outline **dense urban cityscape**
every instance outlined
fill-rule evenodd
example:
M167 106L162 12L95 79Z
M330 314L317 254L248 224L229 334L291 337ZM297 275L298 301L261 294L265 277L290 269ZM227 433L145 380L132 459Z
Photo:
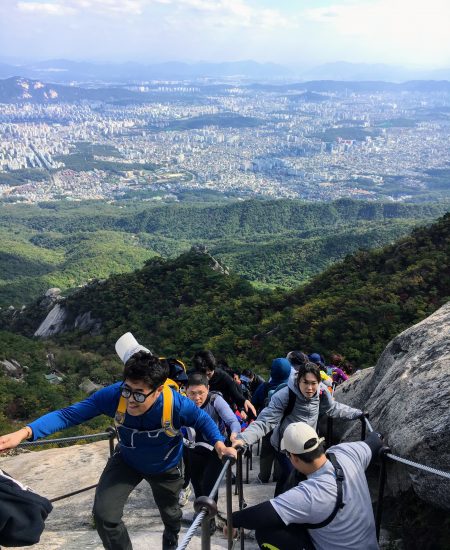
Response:
M160 82L133 88L137 92L157 91L154 100L134 102L80 100L75 102L59 102L58 93L50 89L45 103L28 102L30 88L38 89L45 84L21 79L18 84L23 90L22 102L0 104L0 200L30 203L63 199L68 200L138 198L142 200L175 199L177 191L207 189L235 196L256 196L301 198L307 200L331 200L342 197L406 201L436 190L433 175L449 172L450 94L445 92L359 92L349 89L339 92L303 92L298 85L287 91L271 86L220 85L205 87L192 84Z

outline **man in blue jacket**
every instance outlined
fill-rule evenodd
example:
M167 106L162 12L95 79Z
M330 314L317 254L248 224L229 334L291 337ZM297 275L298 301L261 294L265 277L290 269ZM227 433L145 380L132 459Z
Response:
M118 439L119 443L113 456L109 460L100 478L95 497L94 514L97 530L105 548L112 550L132 550L132 544L122 518L124 505L133 489L144 479L149 483L164 524L163 549L176 548L182 515L178 500L183 481L179 465L182 454L182 437L179 430L182 426L189 426L202 433L221 458L225 456L236 457L236 451L225 446L224 439L213 420L192 402L164 384L168 377L169 368L166 362L157 358L148 350L139 345L131 334L127 332L125 349L117 350L125 364L123 380L100 390L81 402L45 415L16 432L0 437L0 451L16 447L24 439L35 440L103 414L115 418ZM168 404L170 407L170 422L166 421Z

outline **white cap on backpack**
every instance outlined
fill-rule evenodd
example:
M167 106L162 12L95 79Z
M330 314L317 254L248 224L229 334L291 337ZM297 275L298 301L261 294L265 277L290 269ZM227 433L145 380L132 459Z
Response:
M139 344L132 334L129 332L127 332L118 339L115 345L116 352L121 360L124 364L136 353L139 351L144 351L153 354L150 350Z
M324 438L319 438L315 430L310 426L304 422L296 422L288 425L284 432L280 447L280 448L294 454L303 454L317 449L324 440Z

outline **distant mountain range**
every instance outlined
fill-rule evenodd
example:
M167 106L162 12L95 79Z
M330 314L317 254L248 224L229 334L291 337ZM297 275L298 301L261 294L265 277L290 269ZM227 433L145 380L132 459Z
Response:
M170 62L146 65L135 63L111 64L98 64L86 62L77 62L60 59L21 65L15 65L0 63L0 77L4 78L18 75L29 78L49 81L66 83L71 81L84 82L113 82L120 83L170 79L189 80L201 78L227 78L234 77L238 78L259 79L289 77L292 72L283 66L271 63L258 63L254 61L227 62L221 63L208 63L202 62L191 64L176 62Z
M318 66L303 72L301 74L303 80L325 80L348 81L372 81L403 82L414 80L450 80L450 68L434 70L428 70L412 69L384 64L350 63L341 61L339 62L329 63Z
M132 62L117 64L105 64L57 59L32 63L16 64L0 62L0 78L7 78L17 76L57 83L68 83L74 81L80 83L124 83L157 80L190 80L206 78L223 79L241 79L253 81L282 80L299 80L303 81L316 80L373 81L404 82L410 80L450 80L450 68L431 70L412 69L382 64L350 63L342 61L324 64L307 70L301 68L293 69L274 63L260 63L250 60L234 62L213 63L203 62L193 63L171 62L148 64L141 64Z
M0 103L19 103L23 102L42 103L72 102L81 100L111 102L144 102L165 99L177 100L176 87L167 85L163 91L158 85L145 87L143 91L139 91L118 85L114 86L84 87L52 83L21 77L12 77L0 81ZM319 102L327 99L316 92L355 92L359 93L415 91L424 92L450 92L450 81L431 81L421 80L397 83L378 81L345 81L320 80L289 84L248 84L249 89L256 89L281 93L288 92L302 92L290 97L291 102L300 101ZM213 88L215 93L222 87L225 92L229 85L197 85L192 93L207 96ZM172 90L169 95L166 90Z

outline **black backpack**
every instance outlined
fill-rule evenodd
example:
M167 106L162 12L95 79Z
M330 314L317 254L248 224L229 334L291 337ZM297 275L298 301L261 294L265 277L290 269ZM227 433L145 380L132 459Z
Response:
M52 505L49 500L25 488L10 476L0 470L0 545L15 547L20 546L26 546L38 543L41 535L44 529L44 522L48 515L52 509Z

